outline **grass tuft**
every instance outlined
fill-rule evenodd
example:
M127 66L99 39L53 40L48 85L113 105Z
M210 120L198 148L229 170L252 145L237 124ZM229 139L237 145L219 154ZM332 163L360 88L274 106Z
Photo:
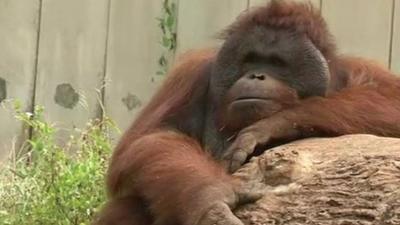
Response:
M106 197L104 186L104 178L108 160L111 153L110 130L117 130L113 121L107 117L101 120L95 119L89 121L84 129L75 129L67 144L59 145L56 140L57 127L53 124L46 121L43 116L43 107L36 107L33 113L22 112L20 104L15 103L15 117L32 131L32 137L27 141L23 150L11 156L5 167L0 170L0 225L7 225L54 225L80 225L89 224L95 214L104 202Z

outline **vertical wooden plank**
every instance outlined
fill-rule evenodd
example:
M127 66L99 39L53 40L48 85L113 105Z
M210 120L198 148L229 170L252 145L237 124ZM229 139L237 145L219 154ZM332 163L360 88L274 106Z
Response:
M262 6L267 4L270 0L249 0L249 6L251 7Z
M158 0L135 1L129 0L117 0L111 2L110 27L110 32L108 45L107 64L105 99L105 105L107 113L113 118L122 130L126 129L139 111L148 101L156 89L158 83L151 80L159 69L158 60L162 53L161 40L161 32L156 18L161 17L162 1Z
M391 28L392 6L392 0L334 0L336 1L327 0L322 3L322 12L327 21L331 31L335 35L339 49L342 53L355 55L375 59L388 66L388 64Z
M57 123L60 127L69 129L84 126L89 118L97 117L99 109L99 99L97 91L100 88L104 74L104 59L106 44L108 17L108 0L54 0L50 1L43 1L42 8L42 18L39 51L36 96L36 103L44 106L46 111L46 115L49 120ZM65 129L60 132L60 139L65 139L68 134Z
M0 103L5 99L17 99L21 100L24 107L29 110L33 93L34 78L37 46L37 37L39 22L40 0L1 0L0 5L0 42ZM9 154L12 149L13 140L19 142L24 138L22 125L13 118L10 110L0 107L0 162Z
M392 54L391 59L391 69L396 73L400 75L400 2L394 0L394 10L393 39L393 43L391 51Z
M251 7L254 6L266 5L270 0L248 0L250 1L250 5ZM322 1L318 0L295 0L293 1L304 2L310 2L317 7L320 8L320 2Z
M236 17L242 12L247 9L248 4L247 0L217 0L219 1L211 0L185 0L179 2L178 37L178 54L193 48L205 47L214 45L220 42L216 39L217 34L221 31L228 25L233 22Z

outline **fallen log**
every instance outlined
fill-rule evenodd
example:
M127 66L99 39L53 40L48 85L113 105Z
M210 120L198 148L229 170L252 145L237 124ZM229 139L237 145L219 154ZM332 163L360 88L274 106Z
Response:
M234 175L244 180L248 186L265 185L263 197L255 203L247 204L238 208L235 213L245 224L258 225L276 225L280 224L289 225L400 225L400 139L378 137L370 135L349 135L335 138L322 138L308 139L295 142L269 150L262 155L253 159Z

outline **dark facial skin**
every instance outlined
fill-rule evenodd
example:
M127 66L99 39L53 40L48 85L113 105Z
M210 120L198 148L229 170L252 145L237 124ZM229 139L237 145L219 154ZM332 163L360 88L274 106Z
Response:
M326 60L306 36L286 30L261 27L255 26L246 31L234 33L226 40L219 53L214 67L210 83L212 101L217 108L209 109L208 118L217 118L217 120L207 122L205 141L207 146L211 146L211 148L220 147L216 152L224 151L228 144L226 140L241 129L263 118L267 118L276 113L296 105L299 100L312 96L322 96L326 94L329 82L329 71Z
M296 91L288 86L283 82L270 76L265 72L261 70L259 71L255 70L247 73L234 84L229 90L225 99L224 113L225 117L224 120L227 125L227 129L236 130L249 125L263 118L268 117L281 110L296 104L298 97Z

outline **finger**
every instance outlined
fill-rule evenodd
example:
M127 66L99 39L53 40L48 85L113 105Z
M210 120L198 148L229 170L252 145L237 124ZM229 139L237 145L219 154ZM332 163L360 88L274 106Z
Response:
M232 174L233 173L239 169L246 161L249 156L254 150L256 143L255 143L250 146L247 147L250 149L252 149L251 153L247 150L240 150L235 153L234 154L232 158L231 163L229 170Z
M226 204L220 203L211 208L207 213L200 221L197 225L243 225L243 224L232 212L230 208Z
M254 202L264 197L267 190L267 186L264 183L256 181L250 181L250 183L246 183L246 185L238 190L237 191L239 204L245 204Z
M230 171L233 172L237 170L245 161L247 158L249 154L245 151L240 150L236 152L235 152L232 157L231 162Z
M221 164L225 170L229 172L230 170L232 159L232 158L234 154L235 149L236 151L236 147L232 146L230 146L223 155L222 157Z
M235 152L231 160L231 164L229 170L232 173L239 169L244 163L249 155L250 154L246 151L240 150L236 152Z
M266 192L264 191L255 191L257 192L252 192L241 195L239 195L239 199L238 203L239 205L252 203L255 202L260 199L264 196Z
M232 157L230 161L230 165L229 170L230 172L234 172L238 169L239 169L241 165L245 162L247 158L254 150L257 144L256 140L252 134L243 134L233 143L232 147L233 148L229 150L232 152Z
M239 136L238 137L232 144L228 149L227 154L231 154L231 155L241 150L245 150L248 149L248 155L249 154L253 151L247 147L255 144L256 143L256 139L255 138L252 134L243 134Z

